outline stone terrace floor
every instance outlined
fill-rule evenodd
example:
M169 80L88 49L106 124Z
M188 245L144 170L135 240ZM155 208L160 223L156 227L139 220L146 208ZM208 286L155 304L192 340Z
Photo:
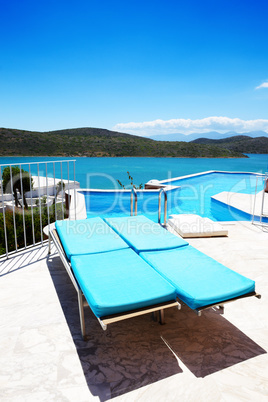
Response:
M87 342L81 341L76 293L55 250L47 257L47 247L38 247L22 252L0 263L0 401L105 401L112 398L116 401L268 401L268 233L249 223L237 222L228 226L229 238L206 238L189 240L192 245L238 272L256 280L256 290L262 294L262 299L250 298L237 301L226 305L224 315L219 311L207 310L199 317L185 305L180 312L174 308L166 312L166 324L161 326L147 315L113 324L104 332L90 311L86 308L86 326L89 337Z

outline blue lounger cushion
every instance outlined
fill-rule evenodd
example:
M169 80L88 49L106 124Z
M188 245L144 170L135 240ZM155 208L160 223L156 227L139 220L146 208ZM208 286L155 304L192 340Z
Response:
M129 247L100 217L81 220L72 220L56 221L55 224L56 229L59 236L67 257L70 261L71 257L70 256L105 252L115 250L124 249Z
M105 218L104 220L123 238L137 253L150 250L166 250L180 247L188 245L189 243L179 237L172 234L158 224L154 222L142 215L137 215L139 216L125 217Z
M242 296L255 290L255 282L239 274L228 268L191 246L187 246L178 249L161 252L144 252L139 255L176 288L178 298L184 302L192 309L196 309L210 305L216 304L222 301Z
M99 318L104 316L116 314L165 302L176 300L176 295L175 288L167 281L163 278L130 248L122 250L114 251L98 254L75 256L71 257L71 265L76 278L94 314Z

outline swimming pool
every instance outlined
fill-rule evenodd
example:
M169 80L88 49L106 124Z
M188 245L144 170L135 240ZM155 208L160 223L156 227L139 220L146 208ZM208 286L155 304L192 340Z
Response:
M251 194L255 192L256 180L256 174L252 173L243 173L215 172L213 171L185 177L161 181L162 184L173 186L167 191L168 199L168 206L167 204L168 215L182 213L192 213L218 221L250 220L250 215L224 205L215 200L211 199L212 196L224 191ZM97 215L102 217L113 216L121 216L130 214L130 191L116 190L81 190L85 197L87 216L92 217ZM156 222L158 218L158 190L138 190L138 214L143 214ZM262 181L259 179L258 191L262 191ZM164 207L164 203L162 199L162 211Z

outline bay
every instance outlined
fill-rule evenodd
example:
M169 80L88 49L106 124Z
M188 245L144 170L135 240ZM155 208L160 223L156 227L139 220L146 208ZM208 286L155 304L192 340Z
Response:
M75 179L80 182L80 188L87 188L112 189L119 187L117 180L119 180L128 187L130 183L127 172L128 170L133 178L136 185L143 184L152 179L164 180L180 176L213 170L240 172L253 172L264 173L268 171L268 154L249 154L247 158L159 158L131 157L109 158L110 157L96 158L78 157L74 158L40 157L0 157L0 164L18 164L38 162L75 160ZM73 180L73 163L69 161L69 179ZM63 178L67 180L67 163L63 163ZM45 176L45 164L40 164L40 175ZM37 174L37 165L31 165L31 174ZM56 177L60 179L60 167L56 165ZM53 167L48 165L48 173L52 175ZM23 169L29 171L28 165L22 166Z

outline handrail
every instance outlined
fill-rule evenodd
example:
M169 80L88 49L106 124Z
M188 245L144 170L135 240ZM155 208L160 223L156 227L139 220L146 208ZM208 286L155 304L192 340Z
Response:
M137 192L135 188L133 187L131 191L130 207L130 215L133 216L133 194L134 192L135 200L135 217L137 214Z
M8 259L8 250L7 235L6 220L5 213L4 200L3 185L1 181L1 188L2 198L3 214L4 233L5 239L6 256ZM0 178L2 178L2 173L1 164L0 167Z
M163 192L164 194L165 199L164 208L164 225L163 225L165 228L167 221L167 194L165 189L163 188L159 191L158 206L158 222L161 226L161 197Z
M19 165L36 165L37 163L40 164L53 163L57 163L60 161L58 160L56 161L43 161L33 162L29 162L19 163ZM70 160L63 160L63 162L75 162L76 160L77 159L74 159ZM1 164L2 168L4 166L10 166L10 162L9 164ZM11 163L11 165L16 165L16 163Z

